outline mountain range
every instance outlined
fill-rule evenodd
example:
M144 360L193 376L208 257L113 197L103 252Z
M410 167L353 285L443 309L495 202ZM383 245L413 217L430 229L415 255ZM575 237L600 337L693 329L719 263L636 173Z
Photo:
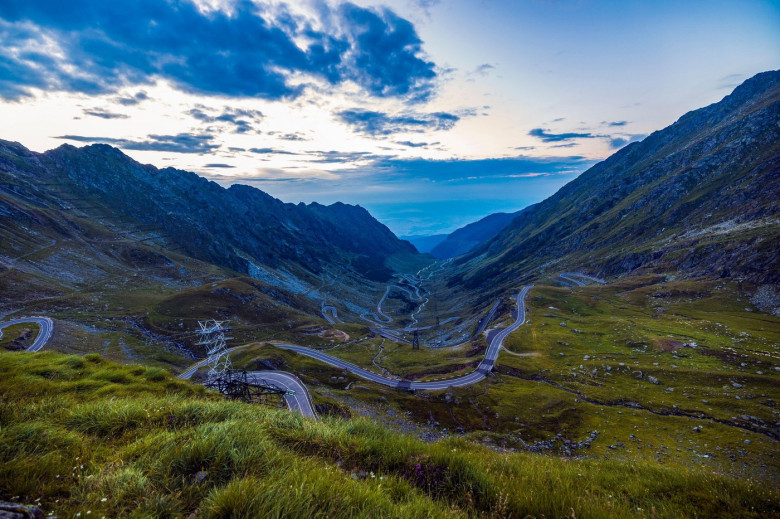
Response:
M606 278L646 272L663 272L685 277L707 276L736 279L756 286L780 282L777 246L780 230L777 201L780 196L780 71L757 74L718 103L686 114L669 127L629 145L579 176L549 198L515 213L497 213L459 229L429 248L436 258L456 258L449 275L449 286L479 292L503 290L523 281L577 269ZM156 265L174 272L172 255L190 258L297 293L309 293L332 271L354 275L354 285L388 282L401 257L423 265L426 261L408 241L401 240L360 206L284 203L257 189L239 184L226 188L189 172L140 164L111 146L99 144L77 148L68 145L43 153L34 153L17 143L0 140L0 264L4 272L16 271L0 281L5 293L52 293L50 280L57 278L72 289L89 276L98 280L112 260L127 265Z
M361 207L338 203L328 206L284 203L259 190L243 185L234 185L226 189L195 174L171 168L161 169L137 163L116 148L100 144L77 148L65 145L42 154L31 152L18 143L0 141L0 233L6 268L18 258L51 244L76 239L87 241L140 233L143 238L133 254L146 257L150 261L166 263L165 251L171 251L260 279L281 274L303 278L320 276L330 265L349 269L370 281L386 281L392 272L385 261L394 255L416 255L413 245L399 239ZM157 246L162 253L145 251L144 246ZM91 268L101 267L98 260Z
M780 262L777 245L780 237L780 71L770 71L752 77L719 102L684 115L672 125L626 147L581 175L547 199L517 212L506 227L456 260L458 272L450 280L450 285L478 289L487 286L506 286L558 272L576 269L607 278L647 272L663 272L684 277L701 276L732 279L756 285L780 283Z

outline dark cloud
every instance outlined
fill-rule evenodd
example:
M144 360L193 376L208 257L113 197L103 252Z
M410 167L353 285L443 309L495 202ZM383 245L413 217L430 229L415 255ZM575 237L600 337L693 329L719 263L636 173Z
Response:
M419 147L426 147L430 145L434 145L439 143L416 142L408 141L396 141L396 144L402 145L404 146L416 148Z
M272 135L281 140L294 141L307 141L311 140L304 135L300 133L284 133L272 131L267 134Z
M232 127L232 132L241 134L250 132L259 133L256 129L254 125L259 123L264 117L262 112L256 110L240 109L229 107L225 107L221 113L217 112L200 104L186 113L196 119L208 123L225 123Z
M90 109L84 109L83 112L86 115L106 119L125 119L129 117L129 115L112 112L102 108L94 108Z
M622 147L628 144L629 140L625 138L621 137L610 138L610 147L613 149L617 149Z
M553 133L545 129L539 128L530 130L529 135L538 138L544 142L559 142L582 138L593 138L598 136L591 133Z
M612 121L614 122L605 123L609 125L607 126L614 127L620 127L624 126L628 124L628 121Z
M647 136L644 134L628 134L626 135L605 136L609 139L609 144L612 149L618 149L630 143L639 141L645 138Z
M428 113L413 112L396 115L392 115L382 112L358 109L340 111L336 115L341 121L351 126L358 132L373 136L388 135L401 132L424 132L451 129L461 117L455 114L442 112Z
M127 106L131 106L136 105L150 98L148 96L145 91L138 91L135 95L128 97L119 97L114 100L121 105Z
M209 168L233 168L236 166L228 165L230 164L218 163L209 163L204 166L204 167Z
M134 0L130 2L95 0L40 0L0 2L0 97L15 99L31 95L30 88L98 94L113 92L128 85L151 84L162 78L184 91L234 97L256 97L274 100L297 97L311 80L319 79L333 86L351 80L376 97L403 97L414 102L428 99L434 91L436 76L435 65L423 56L422 43L411 23L385 8L363 8L347 2L333 9L322 1L318 15L322 20L311 20L290 13L283 5L271 8L243 0L231 4L230 13L218 10L203 11L191 1ZM57 52L43 53L36 49L51 47L50 41L57 45ZM143 99L121 98L118 102L132 104ZM328 33L315 30L314 26L328 27ZM306 41L306 47L298 47L296 41Z
M365 9L350 3L344 3L336 10L348 30L349 50L344 53L344 60L347 65L344 69L345 77L354 81L374 95L379 97L400 96L409 97L414 101L425 101L433 94L432 81L436 78L435 64L420 57L422 52L422 43L413 26L409 21L398 16L392 11L386 8L375 10Z
M213 142L214 136L206 134L196 134L183 133L175 135L148 135L146 140L136 141L135 140L71 135L66 135L55 137L59 139L90 143L103 143L112 145L125 150L174 152L179 153L209 153L221 147Z
M291 152L283 150L276 149L268 147L263 148L250 148L248 151L252 153L259 154L279 154L296 155L296 153Z

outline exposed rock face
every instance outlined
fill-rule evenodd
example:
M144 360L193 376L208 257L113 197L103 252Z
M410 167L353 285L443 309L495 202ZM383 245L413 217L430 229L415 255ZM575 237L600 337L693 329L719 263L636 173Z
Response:
M457 260L463 271L451 282L479 288L487 283L516 284L522 276L529 277L580 267L607 277L637 272L672 272L684 276L725 277L758 284L780 284L780 261L776 250L780 231L780 110L780 71L761 73L746 82L720 102L684 115L674 124L624 148L579 176L545 201L526 208L493 239Z
M756 290L751 300L753 304L763 311L770 313L776 316L780 316L780 287L769 285L760 285Z

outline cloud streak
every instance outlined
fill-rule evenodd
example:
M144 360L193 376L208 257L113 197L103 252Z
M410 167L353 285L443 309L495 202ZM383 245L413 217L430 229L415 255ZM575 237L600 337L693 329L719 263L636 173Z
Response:
M170 152L190 154L202 154L211 152L219 148L219 144L213 143L213 135L203 134L181 133L176 135L148 135L145 140L138 140L111 138L70 135L59 136L54 138L87 143L100 143L112 145L125 150Z
M575 139L600 137L591 133L553 133L548 130L541 128L536 128L529 131L529 135L538 138L544 143L569 141Z

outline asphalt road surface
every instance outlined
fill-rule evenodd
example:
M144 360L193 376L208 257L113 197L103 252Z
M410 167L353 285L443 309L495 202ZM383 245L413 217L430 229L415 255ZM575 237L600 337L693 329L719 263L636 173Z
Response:
M316 414L314 410L309 392L303 383L295 376L289 373L280 371L252 371L247 373L249 383L266 384L271 384L287 391L284 397L288 408L292 411L298 411L305 417L312 418L316 418Z
M597 278L584 274L572 272L566 272L558 275L558 277L563 279L576 285L577 286L584 286L587 284L581 281L583 279L602 285L606 283L603 279Z
M344 369L362 378L391 387L413 390L434 390L471 385L484 379L493 368L502 346L503 340L525 322L525 305L524 298L532 286L525 286L516 297L517 311L515 322L507 327L489 335L489 345L484 358L477 368L470 374L455 378L440 381L422 382L413 382L385 377L371 372L353 364L313 349L292 345L276 345L276 347L305 355L337 368Z
M19 324L34 323L39 325L40 331L34 342L26 351L37 352L42 348L50 338L53 332L53 321L47 317L37 317L24 318L16 319L0 323L0 337L2 337L2 329L9 326Z

